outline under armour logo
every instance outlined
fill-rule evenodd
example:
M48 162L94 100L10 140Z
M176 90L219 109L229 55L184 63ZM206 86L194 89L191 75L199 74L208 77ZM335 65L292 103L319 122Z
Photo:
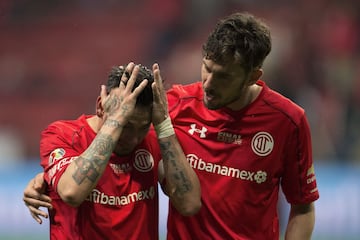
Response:
M196 128L196 124L192 124L190 125L191 129L188 131L192 136L194 133L195 132L200 133L200 138L205 138L206 136L207 128L203 127L202 128L201 130Z

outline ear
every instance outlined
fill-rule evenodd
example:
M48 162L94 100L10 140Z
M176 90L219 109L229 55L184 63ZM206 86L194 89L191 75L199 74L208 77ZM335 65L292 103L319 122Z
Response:
M260 79L260 78L263 74L263 70L260 68L256 68L258 69L254 69L250 75L250 78L249 85L252 85L256 83L256 81Z
M96 102L96 115L100 118L102 118L104 114L104 112L101 101L101 97L99 95Z

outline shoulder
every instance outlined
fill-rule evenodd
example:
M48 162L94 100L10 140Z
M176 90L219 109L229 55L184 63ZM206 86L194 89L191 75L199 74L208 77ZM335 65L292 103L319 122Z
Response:
M184 85L173 85L167 92L167 97L169 104L170 109L173 106L178 105L180 101L184 100L195 99L202 99L202 86L201 82L197 82L195 83Z
M194 83L193 83L185 85L176 84L171 87L168 91L168 95L176 94L180 96L190 96L197 95L201 89L201 82L196 82Z
M84 128L86 124L86 120L87 116L83 115L78 118L79 119L71 120L58 120L53 122L46 127L42 132L42 136L52 135L56 134L58 137L70 134L72 135L74 132L79 131Z
M263 97L261 98L263 106L273 111L287 118L297 124L300 122L298 121L303 121L304 115L305 117L305 110L300 106L298 104L286 97L280 93L272 89L265 85L265 83L261 83L263 84Z
M87 124L86 120L88 116L82 115L78 119L72 120L59 120L52 123L46 128L41 132L40 147L40 152L42 159L46 161L51 153L56 150L61 152L63 157L66 151L67 156L77 156L86 149L93 139L96 134L88 131L89 128Z

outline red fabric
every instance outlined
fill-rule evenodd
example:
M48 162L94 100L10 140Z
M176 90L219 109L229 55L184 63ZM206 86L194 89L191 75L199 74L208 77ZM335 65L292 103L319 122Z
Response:
M175 86L169 90L168 95L170 114L177 134L189 162L196 172L200 180L202 193L202 207L199 213L192 217L181 217L171 205L169 209L168 228L168 239L279 239L279 226L277 208L279 185L283 187L286 197L290 203L310 203L319 197L312 165L310 134L304 110L289 100L268 88L263 81L257 83L263 87L262 91L256 100L240 111L235 112L228 109L214 110L208 110L202 102L202 91L201 82L185 86Z
M96 135L91 129L86 120L87 116L82 116L74 121L59 121L52 124L43 131L40 145L41 163L45 170L45 179L49 185L49 193L53 200L54 211L50 211L50 229L51 239L128 239L158 239L158 185L157 169L160 154L157 144L150 145L156 140L154 135L148 135L141 145L128 157L122 157L112 156L102 177L88 198L77 208L71 207L61 200L56 190L59 179L74 157L79 156L89 145ZM145 155L153 159L153 167L148 169L140 171L138 166L135 162Z

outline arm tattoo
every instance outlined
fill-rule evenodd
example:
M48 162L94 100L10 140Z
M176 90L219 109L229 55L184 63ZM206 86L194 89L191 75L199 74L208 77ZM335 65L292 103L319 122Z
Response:
M104 125L111 127L118 128L123 127L123 125L121 125L118 121L111 119L107 119L104 123Z
M91 159L86 159L82 157L79 157L76 161L77 168L73 175L72 175L75 182L79 185L83 182L85 178L88 178L91 182L95 182L97 178L99 175L99 173L97 169L95 164L93 163Z
M172 177L175 179L177 187L177 193L181 195L185 194L186 193L192 189L192 186L190 181L185 174L181 168L180 169L177 163L175 154L171 150L170 145L171 145L169 141L166 142L162 142L160 143L160 147L163 157L164 160L168 161L168 164L171 164L175 170L175 172Z
M87 150L80 157L75 160L77 167L75 171L72 176L76 183L79 185L87 178L92 182L95 182L101 174L100 172L103 167L107 164L107 161L110 157L114 148L115 144L110 135L106 135L99 133L96 137Z

